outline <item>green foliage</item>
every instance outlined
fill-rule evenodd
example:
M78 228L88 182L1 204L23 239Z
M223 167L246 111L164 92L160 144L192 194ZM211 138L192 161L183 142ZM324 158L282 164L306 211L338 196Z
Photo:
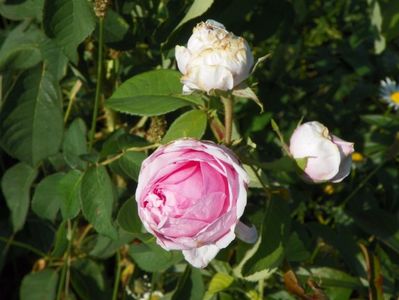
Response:
M50 300L55 298L58 279L58 274L56 271L49 269L44 270L36 273L32 273L25 276L22 282L20 290L20 300Z
M185 138L189 137L199 139L201 139L205 132L206 127L207 123L207 116L205 112L198 110L192 110L183 114L176 119L171 125L162 140L163 143L167 143L171 141L175 140L179 138Z
M32 200L32 209L39 217L53 221L54 221L59 210L61 205L62 197L60 192L59 185L60 181L64 178L64 173L55 173L44 178L37 186L34 194Z
M399 5L397 0L280 1L276 0L229 1L221 0L126 1L114 0L106 10L104 21L104 45L100 45L100 22L93 9L96 1L80 0L6 0L0 2L0 164L1 184L0 207L0 298L29 300L72 299L142 299L162 297L166 299L333 299L394 299L399 293L399 179L399 120L397 106L381 101L380 81L387 78L399 81ZM246 244L237 239L221 251L206 269L197 269L187 264L180 250L165 251L141 223L134 195L142 163L156 148L180 138L192 138L222 142L225 132L223 106L219 92L183 94L181 76L174 58L174 46L186 44L195 24L212 18L248 41L257 62L248 81L234 88L233 142L228 146L241 160L250 177L247 204L241 221L257 228L259 236L255 244ZM290 135L299 123L315 120L325 124L331 133L355 144L351 174L341 183L312 185L303 181L301 175L308 162L308 158L294 160L289 153ZM98 116L95 120L94 143L89 142L88 130L93 114L96 87L100 93ZM105 67L101 80L97 73L98 66ZM99 60L99 48L105 51Z
M105 167L99 166L101 167L92 167L87 170L83 176L81 184L80 194L83 214L98 232L108 236L112 238L116 237L116 231L112 224L112 211L114 199L114 195L112 183L106 170Z
M45 0L43 12L43 22L45 29L46 35L53 40L60 47L61 47L65 55L74 62L76 63L78 58L76 52L77 46L85 40L92 32L95 26L95 22L94 13L88 1L74 0L70 1L58 0Z
M126 81L120 86L106 103L107 107L118 111L134 115L147 116L152 116L164 114L185 106L192 105L199 102L195 98L181 95L180 75L177 71L163 70L157 70L144 73L136 76Z
M30 188L37 175L37 170L24 163L18 163L6 171L1 181L1 186L4 197L11 214L11 221L14 233L15 232L22 229L25 223L29 207L30 195Z
M0 142L4 150L11 156L35 166L44 159L57 152L61 143L63 131L62 118L62 110L59 92L59 88L52 75L45 69L45 65L40 65L23 73L10 93L5 102L0 115L0 132L1 130Z

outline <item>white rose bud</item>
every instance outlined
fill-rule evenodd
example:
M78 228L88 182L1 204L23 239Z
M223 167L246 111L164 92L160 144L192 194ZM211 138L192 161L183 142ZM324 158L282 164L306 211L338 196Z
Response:
M314 183L327 182L341 182L350 172L352 160L351 155L354 150L354 144L343 140L333 135L330 135L328 129L322 124L316 121L305 123L296 128L290 139L290 152L295 159L306 158L307 160L304 170L304 178L309 181Z
M175 52L178 68L183 75L181 79L183 85L183 93L189 94L195 90L199 90L208 92L214 89L227 91L232 89L248 77L254 62L254 58L246 41L241 37L237 37L232 33L227 31L223 25L213 20L207 20L196 25L186 47L176 45Z

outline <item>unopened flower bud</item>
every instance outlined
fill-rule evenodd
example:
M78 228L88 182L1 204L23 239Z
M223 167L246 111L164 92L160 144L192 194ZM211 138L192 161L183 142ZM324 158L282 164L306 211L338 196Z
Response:
M175 51L176 59L179 70L183 75L181 79L184 93L190 93L195 90L199 90L208 92L212 90L231 90L248 77L254 62L254 58L248 45L244 38L235 36L234 34L226 30L222 24L212 20L207 20L196 25L186 47L180 46L176 46Z
M352 160L352 154L354 150L354 144L343 140L329 133L328 129L322 124L316 121L301 124L293 133L290 140L290 152L295 159L306 159L306 165L304 169L304 178L309 181L314 183L327 182L341 182L350 172Z

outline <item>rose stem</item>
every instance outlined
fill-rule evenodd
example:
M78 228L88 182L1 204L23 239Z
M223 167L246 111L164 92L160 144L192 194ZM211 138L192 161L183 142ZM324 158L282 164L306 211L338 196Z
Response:
M230 94L226 97L222 96L222 100L224 105L225 116L225 131L224 142L227 146L231 143L232 133L233 112L233 98Z
M103 70L103 59L104 37L104 18L99 16L99 38L98 45L97 76L96 89L94 106L93 110L91 126L89 141L89 151L91 151L93 145L96 128L96 124L98 112L98 108L100 100L102 88Z

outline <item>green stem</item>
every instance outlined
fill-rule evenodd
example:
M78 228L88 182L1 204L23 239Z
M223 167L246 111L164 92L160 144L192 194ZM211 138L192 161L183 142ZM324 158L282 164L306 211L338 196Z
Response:
M26 249L37 255L42 257L46 257L47 255L47 254L35 248L30 245L20 242L12 240L12 238L9 239L4 237L0 237L0 241L2 241L6 243L7 244L11 244L11 245Z
M258 281L258 287L259 299L263 299L264 291L264 285L265 281L266 280L262 279Z
M224 105L224 109L225 113L224 112L225 130L224 143L227 145L231 144L232 134L233 113L233 97L230 95L226 97L223 96L221 97Z
M76 97L76 95L80 89L82 85L82 82L78 79L74 85L70 93L68 98L69 98L67 109L65 113L64 120L64 125L66 124L72 109L72 107L75 101Z
M102 90L103 68L103 59L104 37L104 18L100 17L99 20L99 37L98 48L97 75L97 79L95 99L93 112L92 116L92 120L89 141L89 151L91 151L93 146L95 133L96 129L96 124L98 113L98 109Z
M252 169L255 174L255 175L259 181L262 187L266 194L268 199L272 198L271 197L270 189L268 187L263 181L263 180L259 174L258 175L258 170L251 164L249 165L251 169Z
M117 300L119 284L120 280L121 270L121 259L119 249L116 254L116 274L114 283L112 300Z
M68 290L68 284L69 280L70 279L66 280L67 274L68 271L69 273L70 259L70 254L72 246L73 234L75 226L74 225L72 229L71 221L69 219L68 221L67 240L68 242L67 249L65 253L64 254L64 263L62 268L61 275L57 292L57 295L56 300L66 299L67 298ZM62 292L64 288L64 297L62 297Z

